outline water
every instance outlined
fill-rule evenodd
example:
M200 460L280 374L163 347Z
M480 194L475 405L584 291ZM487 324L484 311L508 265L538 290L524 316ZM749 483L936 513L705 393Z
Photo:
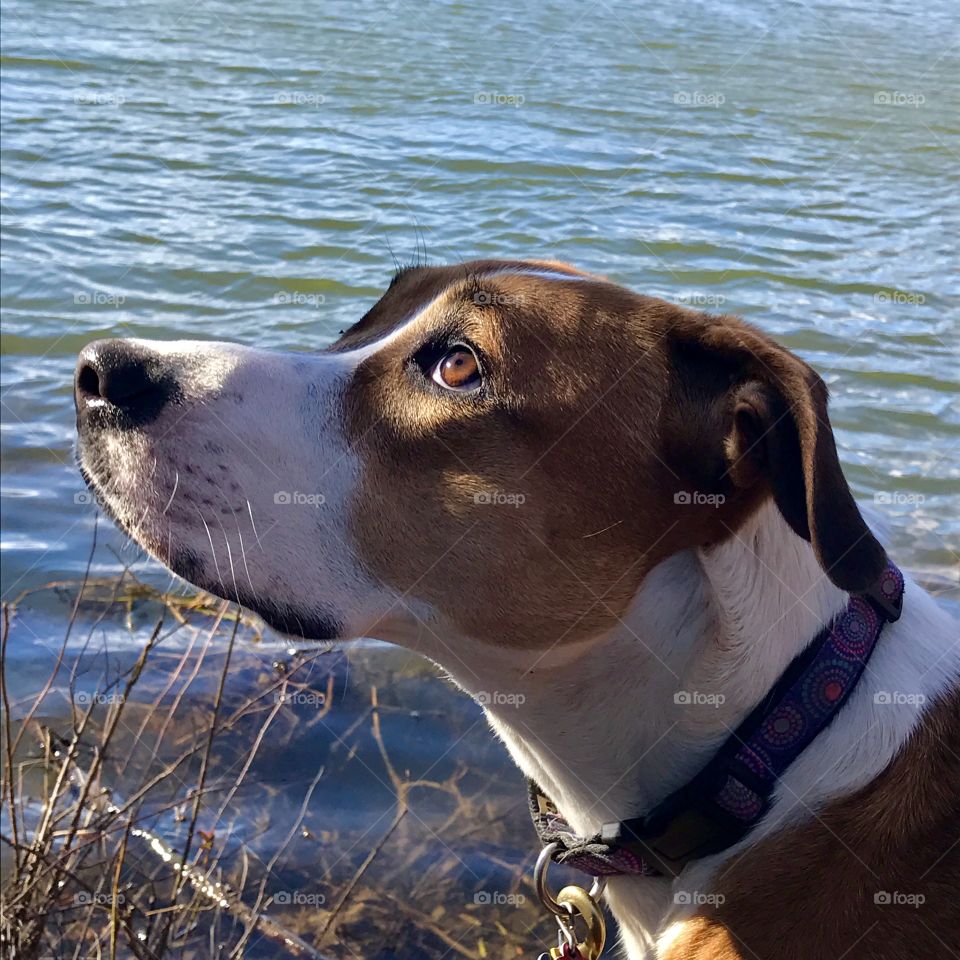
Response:
M828 379L841 458L854 491L888 518L896 560L918 572L956 607L960 526L955 499L960 468L960 416L957 386L960 76L955 4L946 0L870 4L740 2L645 5L553 1L536 4L293 2L254 5L57 0L40 5L11 0L3 7L3 554L3 599L52 580L76 578L87 566L95 515L72 461L71 375L78 348L99 336L226 338L267 347L314 351L363 314L387 283L395 260L530 256L561 258L650 294L746 316L809 360ZM48 591L31 599L30 636L21 632L16 663L27 688L41 672L65 618L64 602ZM103 527L91 572L106 576L126 565L161 587L169 578Z
M909 565L955 577L960 525L951 497L958 474L957 339L957 152L960 89L954 5L946 0L922 5L674 4L662 11L557 2L516 10L515 5L326 3L322 9L281 0L264 9L223 3L149 5L101 2L7 3L4 8L3 92L4 170L3 285L4 597L45 579L77 574L85 563L93 516L73 467L70 377L77 349L98 335L229 338L270 347L315 350L364 312L390 277L393 256L409 260L421 244L436 261L483 255L559 257L650 293L739 313L761 324L818 367L834 389L833 415L848 476L860 497L887 496L898 558Z

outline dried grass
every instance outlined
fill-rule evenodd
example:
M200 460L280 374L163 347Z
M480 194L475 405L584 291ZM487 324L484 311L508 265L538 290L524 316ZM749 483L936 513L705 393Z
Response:
M408 672L381 676L384 667L374 652L305 651L264 666L259 624L214 597L161 595L126 572L119 578L45 584L71 604L62 644L49 680L26 700L12 694L6 656L21 605L29 605L35 590L3 608L2 699L3 902L0 920L4 957L24 960L54 957L129 957L147 960L174 957L518 957L554 936L529 884L530 844L519 778L511 770L476 718L441 681ZM99 625L127 621L132 627L146 606L159 612L138 657L84 695L83 653ZM455 717L450 734L473 746L471 764L455 761L455 745L414 777L391 754L410 749L404 738L424 694L442 704L431 716ZM382 817L356 820L337 785L357 781L357 798L371 789L384 792ZM297 785L263 775L273 758L325 757L302 765ZM90 631L79 651L68 641L81 624ZM172 652L164 644L176 633L181 646Z

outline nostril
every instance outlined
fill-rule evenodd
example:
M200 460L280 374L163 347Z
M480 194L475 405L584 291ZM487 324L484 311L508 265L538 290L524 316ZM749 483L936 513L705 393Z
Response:
M137 404L141 396L152 391L158 386L151 377L145 358L135 355L124 355L104 367L98 375L98 383L99 395L114 405L126 407Z
M158 352L141 343L116 338L89 343L81 352L75 374L75 399L78 415L85 415L87 411L102 420L85 419L84 423L108 422L112 425L142 425L156 417L167 402L177 394L177 381L173 366Z
M85 363L81 367L77 374L76 383L77 390L82 396L93 399L101 397L99 376L93 365L89 363Z

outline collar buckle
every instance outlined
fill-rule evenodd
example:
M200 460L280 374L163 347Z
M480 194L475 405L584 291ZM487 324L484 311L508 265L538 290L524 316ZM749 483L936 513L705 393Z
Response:
M604 824L600 833L601 841L613 847L625 847L640 857L651 867L663 875L673 878L677 877L689 862L726 849L748 832L751 825L736 822L716 809L708 810L699 805L682 807L666 818L657 817L653 823L648 817Z

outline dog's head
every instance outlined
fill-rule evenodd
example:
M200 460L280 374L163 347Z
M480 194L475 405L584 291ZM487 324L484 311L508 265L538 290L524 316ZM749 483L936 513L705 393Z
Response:
M451 629L487 642L533 648L597 636L616 622L651 567L678 550L724 540L770 495L796 533L811 541L827 576L846 590L866 589L883 568L884 552L863 523L843 478L826 412L826 388L811 368L753 328L733 318L710 316L649 298L558 263L482 261L451 267L401 270L379 302L332 346L320 353L272 353L220 343L115 340L92 342L81 354L76 376L79 457L83 473L117 522L155 556L195 585L251 607L281 631L315 640L368 635L403 641L409 629Z

